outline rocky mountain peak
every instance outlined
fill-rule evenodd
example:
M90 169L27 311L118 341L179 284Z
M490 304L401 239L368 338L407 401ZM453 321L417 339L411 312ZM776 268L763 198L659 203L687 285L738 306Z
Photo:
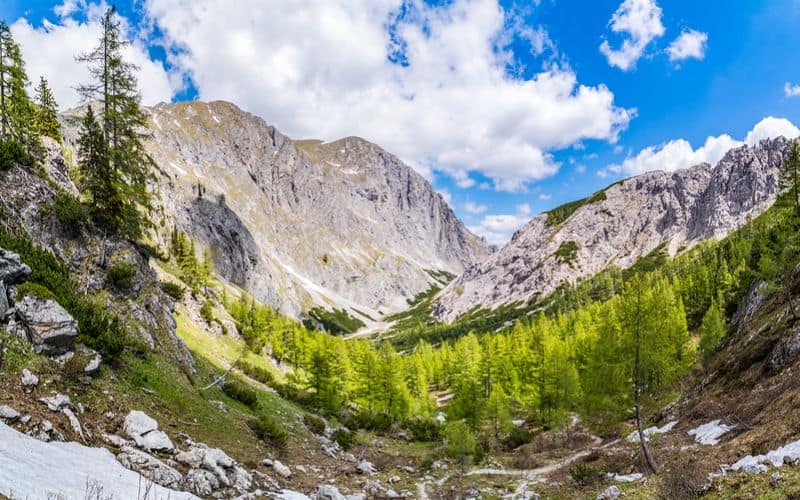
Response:
M433 314L440 320L450 321L475 307L494 308L502 304L528 301L552 292L562 283L572 283L595 274L612 265L626 268L661 245L672 255L705 239L722 237L767 209L777 197L779 170L791 142L782 137L732 149L713 167L706 163L674 172L654 171L618 182L587 198L535 217L519 231L503 249L469 268L440 294Z

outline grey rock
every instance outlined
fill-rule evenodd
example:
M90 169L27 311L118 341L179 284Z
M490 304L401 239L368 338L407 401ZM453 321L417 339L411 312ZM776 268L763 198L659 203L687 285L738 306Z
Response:
M40 401L48 406L48 409L53 412L59 412L65 408L73 406L69 397L63 394L57 393L52 396L48 397L41 398Z
M131 443L127 440L117 435L113 434L102 434L101 437L103 441L112 446L119 448L128 447Z
M70 350L77 335L77 323L67 311L54 300L44 300L30 296L26 296L20 302L16 304L17 316L25 329L36 353L53 354L61 354Z
M133 439L137 446L148 451L155 451L170 452L174 450L174 446L167 434L159 430L153 430L141 435L134 436Z
M28 369L26 368L22 370L21 379L21 384L24 388L28 389L32 389L39 385L39 377Z
M366 460L361 460L356 467L357 472L367 475L374 475L378 472L376 467L370 462Z
M345 498L334 485L319 485L316 492L313 496L314 500L345 500Z
M276 473L281 476L287 479L291 477L292 473L290 468L279 461L275 460L272 465Z
M775 201L779 190L778 173L791 142L782 137L730 150L716 166L704 164L670 173L654 171L616 183L579 208L562 223L548 225L548 214L538 215L518 231L504 248L472 266L440 293L433 312L437 319L449 322L475 307L490 308L517 301L525 303L547 295L563 283L574 283L614 265L624 269L658 248L662 248L670 255L710 238L723 236L764 211ZM555 255L558 249L571 242L577 247L574 260L567 262Z
M158 429L158 422L143 412L138 410L133 410L125 418L123 424L123 430L128 437L132 438L143 435L147 433Z
M208 497L218 490L222 486L219 480L215 474L209 471L202 469L191 469L186 475L181 486L186 490L204 497Z
M781 340L771 353L767 362L767 368L770 373L776 373L793 362L800 353L800 326L796 326L787 333L786 337Z
M83 429L77 417L71 409L67 407L61 409L61 412L66 415L74 432L83 440L84 438L84 434Z
M8 297L8 293L4 282L0 281L0 320L4 320L7 316L11 314L11 305Z
M102 361L102 357L98 352L87 364L84 368L84 373L91 374L98 372Z
M4 249L0 247L0 281L7 285L14 285L23 283L27 277L31 274L31 270L29 266L21 262L19 255Z
M177 488L181 486L184 478L180 472L154 457L146 453L129 446L125 446L117 456L117 460L125 467L140 473L146 478L162 486L170 488Z
M596 500L616 500L621 497L622 493L618 486L610 486L602 492L596 497Z
M2 405L0 408L0 418L7 421L12 422L16 421L19 417L19 412L7 405Z

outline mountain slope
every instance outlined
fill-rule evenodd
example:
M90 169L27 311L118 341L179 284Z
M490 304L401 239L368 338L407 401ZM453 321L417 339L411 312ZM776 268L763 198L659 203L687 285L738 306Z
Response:
M662 246L671 255L704 239L719 237L740 226L750 217L760 214L774 202L778 189L778 172L784 156L788 152L789 140L780 138L764 141L753 147L744 146L732 150L715 166L704 164L672 173L656 171L619 182L588 198L538 216L517 232L506 247L470 268L441 292L433 311L435 318L448 322L475 308L494 308L502 304L527 301L550 294L562 283L573 283L613 265L626 268L634 264L637 260Z
M148 109L152 130L147 146L161 172L157 186L160 196L156 218L163 220L161 235L164 243L173 223L202 246L211 248L214 264L222 277L252 293L255 297L294 317L317 306L348 310L366 323L386 312L406 307L406 300L427 289L435 279L429 271L446 271L455 275L488 253L486 245L464 227L443 199L421 175L381 148L356 137L328 143L317 141L293 141L262 120L227 102L162 104ZM72 125L67 137L74 140L77 111L69 112L66 122Z

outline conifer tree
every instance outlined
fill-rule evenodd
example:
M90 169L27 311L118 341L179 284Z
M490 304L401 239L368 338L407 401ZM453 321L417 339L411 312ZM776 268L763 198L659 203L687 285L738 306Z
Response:
M704 316L700 328L700 351L704 357L708 356L716 347L725 334L726 328L724 314L718 300L715 299L710 306Z
M78 142L78 158L79 166L83 174L84 185L82 186L89 197L89 205L95 220L101 223L108 222L106 218L111 210L110 203L114 202L114 193L113 180L108 175L108 152L101 128L96 119L92 106L89 106L87 111L83 118L81 132Z
M10 54L10 47L14 42L9 28L7 24L0 22L0 139L7 141L11 133L11 126L9 110L9 103L11 91L11 84L12 62Z
M789 196L796 215L800 218L800 152L796 141L792 141L789 154L784 161L780 179L780 187L788 191L787 195Z
M46 79L41 76L39 84L36 89L35 99L36 105L36 115L35 125L37 133L41 136L47 136L59 142L62 140L60 126L58 119L57 103Z
M149 224L143 214L151 209L151 196L147 189L153 163L142 142L147 136L142 132L146 126L146 115L140 105L140 95L135 74L137 67L123 59L122 51L130 43L124 39L115 9L111 6L102 18L102 33L99 44L92 52L78 56L78 61L86 63L93 81L78 88L84 99L101 101L103 132L107 146L109 162L107 175L113 180L113 199L105 203L113 209L109 214L113 224L112 228L121 231L129 237L138 238Z

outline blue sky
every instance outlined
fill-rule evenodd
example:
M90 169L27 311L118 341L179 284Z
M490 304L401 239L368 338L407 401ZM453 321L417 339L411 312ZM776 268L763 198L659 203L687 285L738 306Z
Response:
M621 177L656 168L671 170L701 161L716 161L726 148L756 139L797 130L786 121L764 119L772 116L800 124L800 86L800 69L795 52L800 43L800 2L796 0L749 1L629 0L577 1L450 0L438 2L414 0L315 0L294 7L279 0L147 0L116 3L136 41L130 55L144 70L140 77L145 100L230 99L292 136L330 139L355 134L382 144L428 177L470 227L499 245L531 215L595 191ZM22 44L32 78L42 74L61 83L56 93L63 105L73 104L72 87L83 75L70 58L91 43L101 5L84 0L62 2L3 0L0 13Z

